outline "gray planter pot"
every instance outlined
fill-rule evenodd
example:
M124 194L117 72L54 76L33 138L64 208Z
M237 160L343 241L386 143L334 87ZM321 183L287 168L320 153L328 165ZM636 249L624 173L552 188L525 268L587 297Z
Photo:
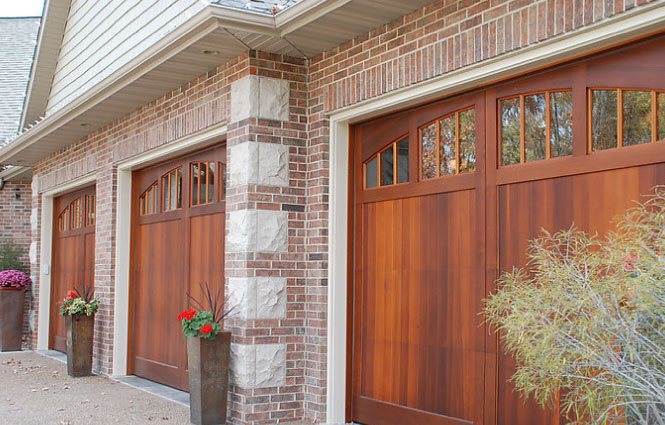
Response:
M25 289L12 289L4 288L0 290L0 352L13 351L20 351L22 344L23 323L24 315L24 305Z
M217 425L226 424L230 354L231 332L225 331L217 335L216 339L208 340L197 338L187 338L189 383L190 389L190 420L193 425Z
M92 356L94 329L94 315L90 316L82 315L69 315L65 317L67 330L67 370L69 375L73 377L79 377L90 376L92 373Z

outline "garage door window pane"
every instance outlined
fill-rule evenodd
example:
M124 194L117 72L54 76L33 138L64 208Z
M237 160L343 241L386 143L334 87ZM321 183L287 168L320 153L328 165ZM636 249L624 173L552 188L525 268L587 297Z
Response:
M198 163L196 163L191 165L191 179L190 177L191 185L191 191L190 189L191 197L191 205L194 206L199 205L199 197L200 187L199 189L200 181L200 168Z
M215 182L216 171L215 173L216 162L199 162L191 164L191 205L194 206L209 204L217 201L216 197Z
M376 188L378 185L378 157L375 157L368 162L365 167L365 174L366 188Z
M163 211L170 211L178 209L182 207L182 173L180 168L177 168L162 176L163 202Z
M558 92L550 93L550 135L551 157L559 157L572 155L573 151L573 116L572 112L573 108L572 95L570 90L565 92Z
M476 165L476 134L475 109L469 109L459 113L459 151L460 149L459 158L459 172L462 173L475 171Z
M519 98L513 98L500 101L501 146L501 161L502 165L507 165L520 163L520 102Z
M397 150L397 175L398 183L405 183L409 181L409 142L408 138L406 138L398 142L396 146Z
M546 158L546 99L545 94L529 95L524 97L524 115L525 162L529 162L538 160L542 160Z
M384 150L380 155L381 163L381 180L380 185L383 186L392 185L394 182L394 152L392 144L388 149Z
M623 145L627 146L646 143L650 143L652 139L652 93L647 91L623 91Z
M215 194L215 163L211 162L207 164L207 170L206 177L207 175L206 189L207 187L206 202L211 203L216 201Z
M456 150L457 138L457 124L456 115L454 114L439 121L440 129L440 176L453 175L456 173L457 163L457 154Z
M617 90L594 90L591 92L592 100L592 147L594 151L603 150L617 147Z
M140 196L139 201L139 214L143 216L143 215L147 215L156 214L158 211L158 185L156 181Z
M429 179L437 177L437 155L436 151L437 139L436 123L432 123L421 130L421 174L423 179Z

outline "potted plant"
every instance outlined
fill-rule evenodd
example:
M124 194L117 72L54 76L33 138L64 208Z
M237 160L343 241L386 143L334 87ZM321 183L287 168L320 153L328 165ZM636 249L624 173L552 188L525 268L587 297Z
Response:
M229 314L231 310L224 311L224 304L221 298L221 289L213 296L208 285L205 285L204 291L208 305L206 309L188 294L193 306L201 310L187 309L178 315L178 319L181 323L183 332L187 339L188 364L190 395L190 420L192 424L201 425L226 424L227 411L227 399L230 357L231 332L223 330L222 321Z
M60 314L65 317L67 332L67 370L69 375L73 377L91 376L92 372L92 356L94 329L94 317L99 307L99 300L94 298L94 292L91 286L84 286L81 294L77 289L69 291L64 299L60 309Z
M17 270L5 270L0 272L0 352L21 350L24 313L24 302L25 292L31 285L31 279L24 272Z

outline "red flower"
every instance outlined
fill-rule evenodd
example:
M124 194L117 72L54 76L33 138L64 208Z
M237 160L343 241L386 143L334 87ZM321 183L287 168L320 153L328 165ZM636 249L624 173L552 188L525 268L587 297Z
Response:
M209 324L205 324L199 329L202 334L205 335L210 333L214 331L213 327Z
M65 299L65 301L73 300L77 298L78 298L78 296L76 292L72 290L69 290Z
M184 319L185 320L191 320L195 317L197 313L195 310L189 309L182 312L178 315L178 320L180 321Z

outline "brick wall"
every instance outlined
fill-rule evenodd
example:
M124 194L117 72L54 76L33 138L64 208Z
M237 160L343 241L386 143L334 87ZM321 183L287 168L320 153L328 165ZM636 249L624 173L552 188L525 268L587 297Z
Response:
M40 162L35 168L36 186L40 191L94 171L98 180L97 264L95 282L104 303L98 319L95 346L95 370L109 374L112 362L116 184L118 175L113 162L175 140L193 132L229 120L230 84L242 77L256 75L289 81L291 114L286 121L274 121L251 118L229 124L229 147L248 141L269 143L287 147L289 155L289 181L285 186L241 184L229 188L228 212L243 210L282 211L288 216L288 250L280 253L244 252L227 253L225 262L229 277L286 277L287 306L285 319L263 320L235 319L229 323L234 333L235 345L286 344L286 384L264 388L243 388L234 384L230 400L234 423L270 423L303 418L314 423L326 420L327 286L346 282L327 282L329 155L329 112L406 87L593 24L638 7L645 7L647 1L617 0L527 0L497 1L443 0L430 5L306 61L262 52L249 52L148 105ZM33 206L41 213L40 198L33 197ZM40 235L35 231L32 242L39 243ZM35 262L33 276L39 270Z
M11 240L24 252L20 260L27 269L30 265L29 252L31 237L30 215L31 213L31 187L29 182L7 182L2 190L0 190L0 241L7 240ZM27 337L30 331L29 325L30 319L30 312L32 301L32 291L26 293L24 324L24 334L26 337L24 340L24 347L28 349L32 348L32 343L31 339Z

